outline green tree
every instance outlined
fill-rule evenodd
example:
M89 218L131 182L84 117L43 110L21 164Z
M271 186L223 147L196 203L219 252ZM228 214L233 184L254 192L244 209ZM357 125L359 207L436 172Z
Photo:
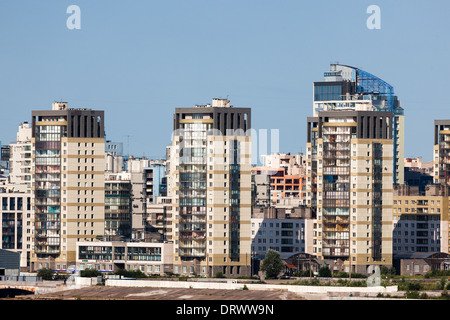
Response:
M396 272L395 268L393 267L382 266L381 265L380 270L381 275L388 276L395 276Z
M319 277L331 277L332 275L330 270L328 266L324 266L319 269Z
M84 270L81 270L80 275L82 277L94 277L101 276L102 274L101 272L95 269L92 269L88 268Z
M50 268L43 268L38 270L37 276L42 278L44 280L53 280L54 272L54 270Z
M265 257L261 265L261 270L265 272L267 278L277 278L278 274L282 271L283 267L283 263L280 256L279 252L276 251L270 248L267 252Z
M120 269L115 272L114 273L114 274L129 278L146 278L147 276L141 271L139 269L135 270L130 270Z

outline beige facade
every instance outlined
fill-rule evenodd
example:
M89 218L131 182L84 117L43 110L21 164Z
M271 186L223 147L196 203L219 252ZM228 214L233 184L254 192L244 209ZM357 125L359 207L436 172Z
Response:
M105 152L105 142L103 134L103 113L85 109L69 109L67 103L54 103L52 111L33 111L33 120L32 127L33 131L32 146L33 156L32 187L34 198L35 215L34 220L35 228L34 249L31 255L32 269L35 270L46 267L58 270L65 270L71 265L75 264L76 256L76 241L94 241L103 237L104 233L104 204L105 192L104 188Z
M424 194L420 193L417 187L411 187L402 185L395 188L393 202L393 225L392 227L394 240L393 249L395 254L401 253L422 252L440 252L449 253L449 191L448 186L438 185L428 185Z
M392 117L385 112L325 112L319 114L319 118L309 118L309 140L307 146L307 202L314 212L316 219L313 232L313 254L325 260L343 260L348 273L351 264L351 271L365 273L371 265L392 265L392 232L393 146L390 124ZM373 123L373 129L367 130L370 123ZM376 124L378 131L373 130Z
M157 196L154 203L147 202L147 213L146 218L147 224L153 227L161 237L162 240L172 242L173 240L173 232L172 228L173 222L173 216L172 197L166 196Z
M212 105L198 106L191 108L178 108L175 117L175 132L169 152L170 156L167 161L168 187L168 195L172 196L173 217L174 265L174 274L198 274L213 277L218 271L228 276L249 275L251 260L250 252L251 236L251 137L245 133L244 126L248 122L244 118L244 112L249 113L249 109L231 107L228 100L214 99ZM232 130L224 133L224 128Z
M434 127L434 140L433 155L434 167L433 178L435 184L443 184L450 185L450 120L435 120Z
M56 265L60 264L63 270L62 264L75 261L76 253L76 241L93 241L104 235L104 199L105 195L104 186L104 149L105 151L104 139L66 139L62 139L62 149L63 153L62 158L63 163L62 180L62 213L61 254L59 258L55 260ZM67 166L63 165L67 160Z
M208 154L208 168L207 173L208 177L207 198L207 222L208 220L207 233L208 242L207 246L208 265L213 266L224 266L230 268L235 266L245 268L250 263L251 223L251 152L250 137L246 136L213 136L208 138L209 151L214 150L214 154ZM239 217L237 229L238 235L238 250L237 259L230 258L230 244L232 235L233 223L229 210L233 200L231 196L231 178L230 165L233 165L229 155L233 141L238 141L240 146L239 165L239 174L240 184L238 188L235 192L239 192L238 204L239 202Z
M16 143L10 144L10 170L9 179L10 183L15 184L25 184L29 188L28 193L31 189L31 171L32 167L31 150L31 125L27 122L23 122L19 127L17 135L17 139Z
M405 115L395 115L393 119L396 123L396 128L394 133L396 136L396 143L397 145L395 149L397 153L394 157L396 174L397 179L396 184L404 184L405 182L404 170L405 166L404 158L405 156L404 152L405 138L405 133L404 135L405 127Z

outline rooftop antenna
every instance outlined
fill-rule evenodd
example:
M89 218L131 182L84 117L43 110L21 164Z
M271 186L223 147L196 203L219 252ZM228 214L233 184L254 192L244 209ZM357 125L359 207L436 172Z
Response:
M126 135L127 139L127 156L129 157L130 156L129 149L129 138L134 136L130 135Z

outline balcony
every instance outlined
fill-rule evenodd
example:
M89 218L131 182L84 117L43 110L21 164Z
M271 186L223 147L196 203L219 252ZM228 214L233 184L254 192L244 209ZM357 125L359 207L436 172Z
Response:
M205 232L200 231L198 232L194 232L180 233L180 237L179 235L180 240L187 240L202 241L206 239Z

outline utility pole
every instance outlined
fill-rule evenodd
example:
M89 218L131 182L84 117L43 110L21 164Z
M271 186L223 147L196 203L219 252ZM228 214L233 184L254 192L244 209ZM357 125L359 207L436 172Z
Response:
M133 136L131 135L126 135L127 139L127 156L130 156L129 149L129 138Z
M351 265L351 254L349 250L349 280L351 281L352 263Z
M311 280L312 275L311 264L311 256L309 253L309 262L310 276L310 282Z

